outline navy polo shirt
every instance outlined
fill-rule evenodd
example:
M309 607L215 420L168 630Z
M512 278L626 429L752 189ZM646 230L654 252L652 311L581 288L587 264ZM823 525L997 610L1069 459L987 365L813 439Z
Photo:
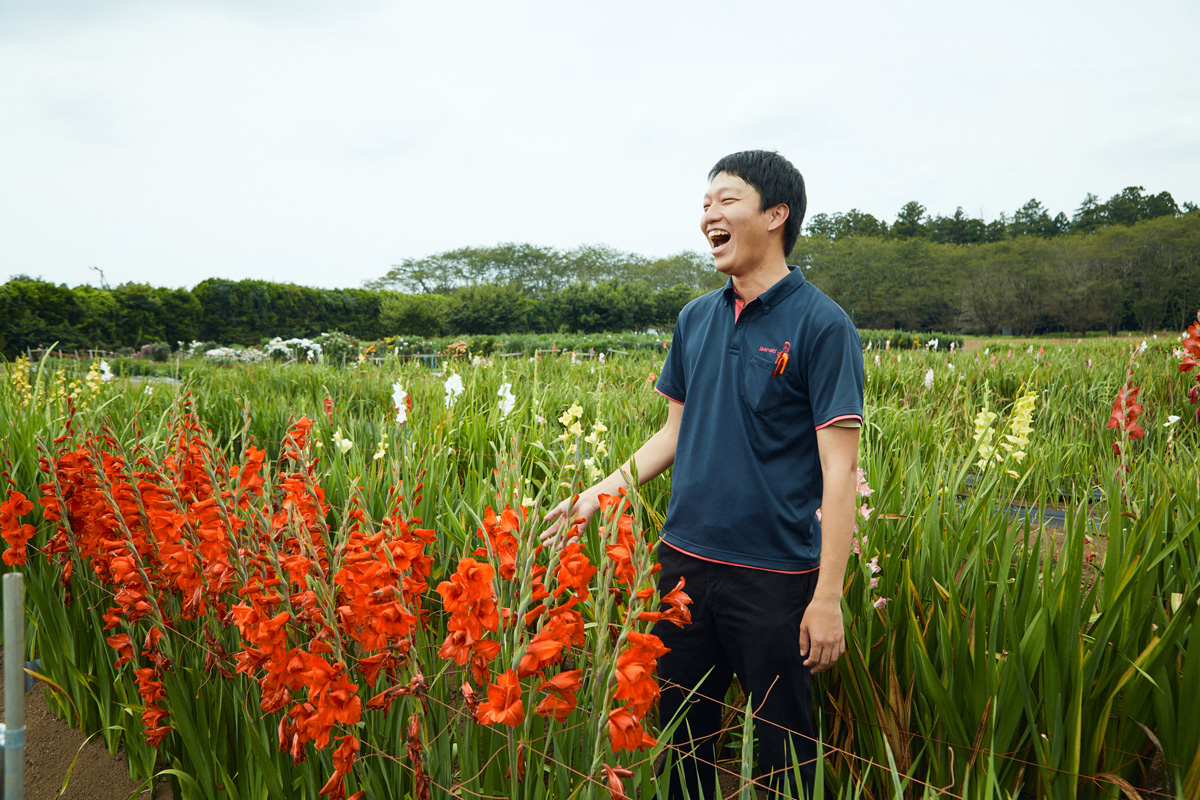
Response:
M681 311L657 386L662 394L684 404L672 475L672 493L661 537L669 544L700 558L778 571L803 571L819 566L821 542L816 510L821 505L823 485L816 430L845 418L862 419L864 381L861 342L854 324L842 309L803 277L802 271L789 266L790 273L734 315L736 297L732 282L691 302ZM790 343L788 364L781 375L773 377L777 353Z

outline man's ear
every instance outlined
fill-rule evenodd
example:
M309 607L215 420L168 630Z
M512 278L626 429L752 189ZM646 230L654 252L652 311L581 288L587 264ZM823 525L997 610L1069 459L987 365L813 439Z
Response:
M790 214L789 205L781 203L772 208L767 210L768 218L768 231L772 231L783 228Z

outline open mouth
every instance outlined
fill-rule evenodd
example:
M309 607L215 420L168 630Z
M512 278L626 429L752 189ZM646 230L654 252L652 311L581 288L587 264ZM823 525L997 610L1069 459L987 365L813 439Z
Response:
M730 240L731 236L729 232L721 230L711 230L708 235L712 251L715 253L727 244Z

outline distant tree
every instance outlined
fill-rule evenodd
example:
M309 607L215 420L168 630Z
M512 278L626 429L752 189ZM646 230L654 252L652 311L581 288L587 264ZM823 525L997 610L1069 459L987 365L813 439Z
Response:
M450 295L446 313L446 328L453 334L498 334L528 331L528 302L514 287L481 284L459 288Z
M810 216L804 224L804 230L807 235L821 237L832 241L836 236L836 232L837 228L835 218L825 213L818 213Z
M1070 233L1091 233L1106 224L1105 212L1096 195L1089 192L1071 219Z
M61 349L67 351L89 346L87 337L76 327L82 317L82 310L72 291L64 284L59 285L26 276L16 276L0 288L0 339L5 355L11 356L30 348L48 346L57 342Z
M79 321L76 327L88 347L94 349L114 349L120 346L132 346L133 342L127 342L121 338L120 309L110 290L102 289L87 285L81 285L72 290L81 312Z
M382 336L406 335L433 338L449 334L446 325L448 308L452 300L448 295L430 294L404 294L396 292L385 291L380 293L380 312L379 327Z
M653 310L652 325L666 327L673 326L682 308L696 296L696 292L690 286L683 284L678 284L672 287L660 290L653 296Z
M119 328L123 340L122 344L137 347L147 343L165 341L164 320L165 314L156 290L148 284L140 283L125 283L111 290L119 310Z
M676 254L645 263L635 274L636 278L645 282L652 290L661 291L684 285L696 293L722 287L727 278L714 268L712 256L694 251L683 251Z
M952 217L938 216L929 224L929 239L935 243L952 244L973 244L983 241L985 233L985 226L982 220L966 216L960 205Z
M891 229L892 235L898 238L926 238L928 231L928 220L925 207L916 201L909 201L899 210L896 220Z
M1014 213L1013 219L1009 226L1012 236L1037 236L1048 238L1059 234L1056 222L1041 203L1035 198L1030 200Z

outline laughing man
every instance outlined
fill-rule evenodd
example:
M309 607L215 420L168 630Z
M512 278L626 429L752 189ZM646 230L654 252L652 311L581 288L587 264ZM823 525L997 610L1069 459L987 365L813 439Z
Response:
M664 722L685 711L671 743L680 765L671 776L669 798L683 798L682 778L692 799L713 797L715 749L726 694L735 673L751 700L759 742L759 773L781 795L799 795L792 776L798 771L807 793L811 793L816 759L811 674L829 669L846 649L840 598L853 530L859 428L862 420L863 369L860 338L847 314L785 261L798 236L807 203L803 178L791 163L775 152L747 151L723 157L711 170L700 223L719 271L729 277L725 287L692 301L680 313L656 389L670 401L666 422L633 456L641 483L673 466L671 499L657 555L662 568L658 589L664 595L684 576L693 622L681 629L661 622L654 631L671 651L658 660L662 689L658 718ZM549 539L567 519L591 518L599 508L598 497L628 487L632 471L629 463L547 515Z

